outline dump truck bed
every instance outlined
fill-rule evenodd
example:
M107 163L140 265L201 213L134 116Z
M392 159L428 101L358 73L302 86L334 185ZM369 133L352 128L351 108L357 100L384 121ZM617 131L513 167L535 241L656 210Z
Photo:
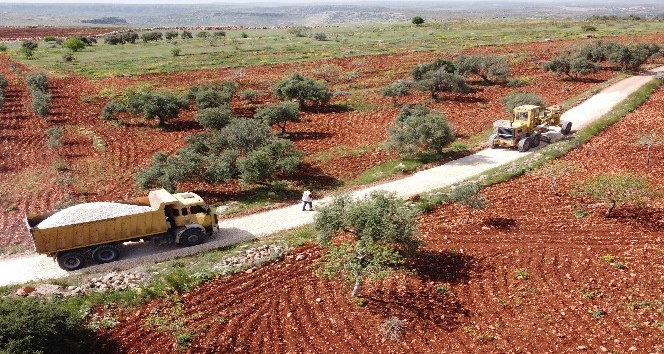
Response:
M26 216L26 222L34 241L35 249L38 253L51 254L62 251L110 243L118 243L168 232L168 226L164 212L164 205L154 209L146 207L147 211L89 221L72 223L65 225L59 225L47 222L49 217L54 215ZM45 224L49 227L39 227Z

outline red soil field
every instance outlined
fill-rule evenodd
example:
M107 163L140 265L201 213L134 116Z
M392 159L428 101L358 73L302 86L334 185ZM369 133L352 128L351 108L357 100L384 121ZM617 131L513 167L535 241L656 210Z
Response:
M147 165L153 152L161 150L171 153L184 145L186 136L202 129L193 119L195 107L184 111L163 130L155 129L154 123L133 119L124 125L116 126L100 120L101 109L109 101L98 93L103 89L119 93L134 85L147 82L159 89L182 89L212 81L233 80L240 84L240 90L251 88L265 91L264 97L268 102L272 85L282 77L296 71L315 76L317 69L326 64L337 65L344 70L357 70L359 74L351 83L356 87L362 87L356 97L340 96L334 99L331 106L304 112L301 123L288 125L289 136L306 155L302 170L288 177L295 186L314 184L322 189L338 180L351 180L367 169L396 156L378 147L387 137L387 128L393 121L398 109L390 99L381 97L380 88L394 80L411 77L408 72L418 64L433 60L440 56L430 53L404 53L244 68L231 68L91 80L81 76L48 77L53 95L51 113L46 119L37 116L30 110L30 99L24 81L25 74L34 70L12 61L7 55L0 55L0 70L9 80L4 106L0 111L1 134L0 139L0 208L8 211L0 214L0 246L31 244L22 220L24 213L39 213L52 210L57 203L81 200L92 201L125 199L143 194L136 188L133 176L141 168ZM494 46L471 48L462 54L495 53L512 58L511 77L528 76L531 82L518 90L541 94L551 105L575 96L614 76L616 72L607 68L580 81L558 79L540 69L539 63L561 52L590 41L585 40L530 43L525 49L523 45ZM465 95L441 95L443 99L432 103L426 93L414 91L411 95L399 99L399 103L423 103L446 114L461 139L485 131L495 119L506 115L498 100L513 90L505 85L484 86L474 80L472 93ZM201 183L185 183L182 188L200 193L211 203L224 203L237 198L247 191L237 183L213 186ZM45 147L46 129L59 125L65 130L63 147L56 151ZM258 105L237 99L234 105L236 113L251 117ZM369 109L347 110L340 105L351 100L370 104ZM630 37L633 41L662 42L660 34ZM344 92L350 83L328 83L332 91ZM92 144L95 136L105 143L105 149L95 149ZM610 40L628 40L624 37Z
M396 275L364 288L361 294L367 305L358 307L350 298L350 284L318 278L314 273L315 263L322 250L313 245L302 247L283 260L247 273L214 279L177 300L159 299L134 309L100 308L96 311L120 318L115 328L102 331L97 338L101 353L146 353L174 351L176 347L174 333L156 329L145 321L154 316L172 316L176 308L181 326L195 332L188 353L327 353L525 353L612 352L659 353L663 351L664 303L664 197L659 197L645 208L619 207L612 218L603 217L604 207L588 208L588 201L567 196L574 182L602 172L627 172L646 175L660 190L664 190L664 147L654 149L650 165L646 165L644 148L634 144L641 132L664 133L660 118L664 115L664 90L658 89L645 104L561 160L578 165L579 171L560 183L561 196L553 195L546 180L532 173L482 190L490 206L474 213L470 223L464 225L465 209L452 205L441 206L419 218L419 230L425 245L407 267L418 275ZM379 328L392 316L404 321L403 337L397 341L385 339ZM587 210L587 217L574 218L573 210ZM306 255L305 260L295 261L297 253ZM520 280L516 275L519 270L528 277Z

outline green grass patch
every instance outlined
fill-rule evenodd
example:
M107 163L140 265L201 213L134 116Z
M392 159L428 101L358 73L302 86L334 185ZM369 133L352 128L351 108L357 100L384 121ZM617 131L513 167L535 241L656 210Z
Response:
M116 76L126 74L164 73L228 67L235 67L336 58L383 54L425 51L448 55L456 53L465 48L482 45L498 45L539 41L546 39L572 39L583 38L586 33L581 27L588 24L580 19L549 20L545 19L475 19L447 21L443 23L429 23L422 26L412 26L408 24L379 24L321 28L330 40L318 41L308 37L296 37L287 33L287 29L260 29L244 30L248 37L242 38L242 31L228 30L224 39L178 39L175 46L169 41L116 45L105 44L102 39L96 44L73 54L74 60L63 63L62 56L69 52L64 48L41 41L32 58L27 59L17 51L21 43L6 43L7 51L13 58L27 65L54 73L75 73L94 78ZM617 20L597 25L596 37L658 33L664 29L664 21L623 21ZM510 60L514 63L528 58L515 57ZM179 56L173 56L172 48L179 48Z

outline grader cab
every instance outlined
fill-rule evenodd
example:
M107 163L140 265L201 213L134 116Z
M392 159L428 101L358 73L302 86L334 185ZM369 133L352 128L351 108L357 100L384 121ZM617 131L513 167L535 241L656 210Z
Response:
M494 132L489 138L488 143L491 148L502 147L517 147L518 151L524 152L533 147L539 146L541 140L547 140L541 134L548 131L551 126L560 126L560 131L563 135L567 135L571 130L571 122L563 121L560 120L561 110L560 106L553 106L546 108L534 105L521 105L513 109L513 114L510 120L499 120L494 123Z

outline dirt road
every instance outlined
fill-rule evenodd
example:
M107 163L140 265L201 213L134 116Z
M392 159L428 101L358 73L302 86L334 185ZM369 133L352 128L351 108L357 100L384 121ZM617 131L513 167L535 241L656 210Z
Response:
M108 264L92 266L79 271L94 273L115 269L127 269L142 263L155 262L181 256L193 254L206 249L212 249L246 240L264 237L278 232L291 229L311 223L316 212L301 212L301 204L290 206L242 217L224 220L219 225L221 231L216 234L206 243L191 248L167 247L159 247L148 244L128 243L121 248L122 260ZM507 149L486 149L475 154L434 168L419 172L405 178L358 190L351 194L355 197L361 197L373 191L382 190L395 193L401 197L406 198L425 192L449 186L510 162L537 151L536 149L523 153ZM573 122L573 130L577 130L600 118L628 96L652 79L656 72L664 72L664 66L651 72L625 79L603 90L578 106L564 113L562 119ZM65 277L69 273L60 269L51 258L41 255L24 255L1 259L0 286L27 282L33 280ZM329 198L313 202L315 206L320 206L327 202ZM551 132L553 138L561 135Z

